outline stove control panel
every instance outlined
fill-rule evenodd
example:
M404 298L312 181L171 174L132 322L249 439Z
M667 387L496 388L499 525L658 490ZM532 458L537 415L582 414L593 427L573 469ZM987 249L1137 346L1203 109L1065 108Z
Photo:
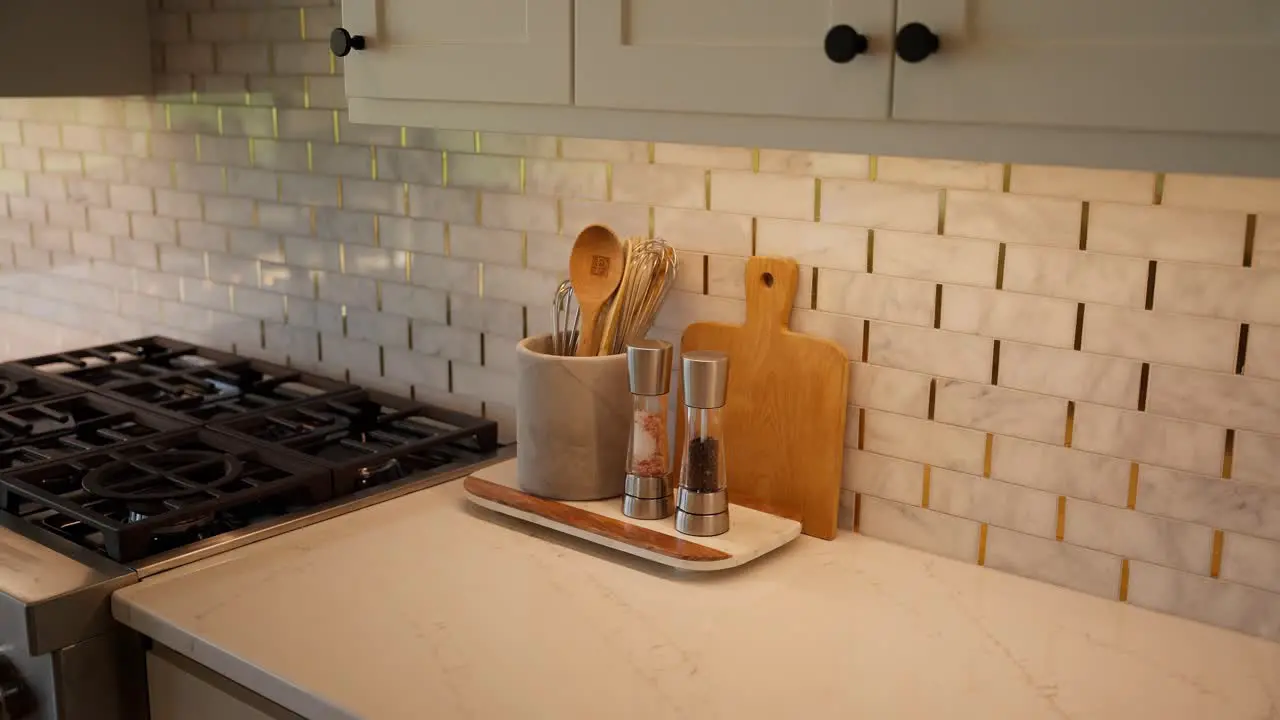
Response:
M0 720L26 720L34 715L36 708L36 702L34 694L28 685L20 676L16 668L10 660L0 656Z

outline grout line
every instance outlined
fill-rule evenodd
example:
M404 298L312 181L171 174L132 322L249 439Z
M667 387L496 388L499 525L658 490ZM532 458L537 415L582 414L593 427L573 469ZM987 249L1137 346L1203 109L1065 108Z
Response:
M1126 506L1129 509L1135 509L1138 491L1139 479L1139 464L1131 461Z
M299 11L300 38L307 41L306 22L306 8L302 6Z
M1089 223L1090 205L1089 201L1083 201L1082 206L1079 236L1079 242L1078 249L1084 252L1087 248L1087 240Z
M1235 433L1235 429L1227 429L1225 438L1222 468L1222 479L1231 479L1233 471Z
M1252 267L1255 245L1257 218L1257 214L1250 214L1247 216L1243 264L1244 267Z
M709 295L709 255L702 255L702 295Z
M1064 447L1070 448L1072 445L1074 428L1075 400L1068 400L1064 436Z
M993 348L992 367L990 384L994 386L999 384L999 367L1000 359L1001 341L997 339L993 343Z
M935 287L934 318L933 326L936 330L940 328L942 306L943 286L939 282Z
M986 433L985 440L984 455L983 476L987 478L991 477L993 446L994 435L991 433Z
M757 255L758 224L758 218L752 216L751 221L751 255Z
M761 152L759 148L754 148L752 151L752 172L758 174L760 171L760 160Z
M869 352L870 321L864 318L863 323L863 334L861 352L861 362L868 362Z
M1152 310L1154 306L1154 300L1156 285L1156 280L1157 262L1150 259L1148 267L1148 274L1145 303L1145 310Z
M519 193L522 195L526 194L526 159L522 156L519 160Z
M1077 312L1075 330L1073 345L1074 350L1081 350L1082 346L1085 312L1085 304L1082 302L1077 304Z
M613 163L606 163L605 168L606 190L606 197L605 199L608 203L613 201Z
M1001 242L998 248L997 267L996 281L995 288L999 290L1003 289L1005 271L1007 244Z
M656 215L654 206L650 206L648 209L648 236L651 240L656 237Z
M867 236L867 246L866 269L867 273L874 273L874 257L875 235L875 230L869 228Z
M861 500L861 493L855 493L853 519L853 528L854 532L858 532L860 528Z
M1140 411L1145 411L1146 409L1148 391L1150 367L1150 363L1144 362L1141 367L1140 375L1139 394L1137 408Z
M815 267L812 270L811 284L810 305L810 309L817 309L818 303L818 282L819 268Z
M865 445L866 412L864 408L858 408L859 418L859 425L857 443L857 449L863 450Z
M935 416L937 382L937 378L931 378L930 383L928 400L927 419L933 420Z
M341 140L339 111L334 109L333 117L334 144L339 144Z
M1164 172L1158 172L1155 176L1154 190L1153 195L1153 205L1161 205L1163 202L1165 179L1166 177Z
M878 156L874 155L868 156L868 179L871 181L876 181L878 177Z
M1063 541L1065 534L1065 528L1067 500L1066 496L1059 496L1057 504L1057 515L1056 538L1059 542Z
M821 222L821 200L822 182L821 178L815 178L814 193L814 222Z
M945 235L945 229L948 191L944 188L938 191L938 212L937 235Z
M656 144L652 141L647 143L647 160L649 164L655 164L656 160Z
M370 146L370 150L371 166L370 170L371 174L371 179L377 181L379 178L378 159L376 146Z
M1224 540L1224 532L1220 529L1215 529L1214 532L1211 558L1210 575L1213 578L1220 578Z
M476 155L481 153L481 136L479 131L473 131L473 151Z
M1002 192L1006 193L1010 192L1011 183L1012 167L1012 163L1004 163L1002 169Z
M988 531L988 523L982 523L980 527L979 542L977 560L978 566L984 566L986 559L986 551Z
M921 508L929 508L931 476L931 466L926 464L923 470L922 489Z
M448 151L441 151L442 182L442 187L449 187L448 155Z
M1128 596L1130 568L1128 558L1122 558L1121 573L1118 597L1119 602L1127 602Z
M1240 328L1236 364L1235 370L1236 374L1243 374L1246 365L1248 341L1250 326L1248 323L1242 323Z

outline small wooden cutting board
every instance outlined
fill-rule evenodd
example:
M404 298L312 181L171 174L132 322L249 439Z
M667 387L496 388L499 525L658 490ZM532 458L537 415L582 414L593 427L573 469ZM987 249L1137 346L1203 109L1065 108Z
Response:
M791 258L751 257L746 266L746 321L743 327L718 323L694 323L683 333L681 351L712 350L729 354L728 386L724 416L729 499L734 503L801 521L803 534L825 539L835 537L842 473L849 376L848 356L840 346L830 341L790 331L789 322L798 280L798 265ZM683 395L680 391L677 438L684 437ZM677 447L677 469L683 447Z

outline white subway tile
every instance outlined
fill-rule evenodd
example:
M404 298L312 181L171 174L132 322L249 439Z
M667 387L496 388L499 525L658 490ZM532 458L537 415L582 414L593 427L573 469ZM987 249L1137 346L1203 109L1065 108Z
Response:
M707 255L707 270L706 277L708 294L723 297L745 299L746 269L746 257L721 255ZM796 290L792 299L794 309L812 309L813 267L801 266L798 270ZM691 277L683 283L677 282L677 288L697 292L701 291L701 278L696 272L696 263L685 263L682 257L681 263L684 270L695 270L684 275ZM694 280L698 281L695 288Z
M233 287L232 291L233 297L233 311L238 315L278 322L283 322L285 318L285 306L283 298L277 294L248 287Z
M995 287L999 246L996 242L925 234L888 231L879 231L875 233L873 266L876 273L941 282Z
M976 522L863 494L861 499L859 531L863 534L921 550L967 562L974 562L977 556L980 525Z
M798 263L815 267L862 272L866 270L868 233L865 229L801 221L761 218L757 220L755 254L762 255L788 256L794 258Z
M1145 306L1149 264L1144 260L1067 249L1018 245L1008 245L1006 251L1003 289L1090 302L1106 303L1141 308Z
M759 171L764 172L822 177L864 179L868 177L869 169L869 159L867 155L760 149L759 154Z
M1004 291L953 285L944 286L942 301L941 328L996 338L1067 348L1073 347L1077 312L1076 303L1054 298L1047 298Z
M404 137L406 146L419 148L463 152L473 152L475 145L475 133L471 131L447 129L411 128L405 128Z
M945 226L946 232L953 235L1009 242L1072 248L1078 248L1082 210L1080 201L961 190L948 191Z
M926 233L938 230L939 190L916 186L856 180L828 180L821 184L821 220L825 222L854 225L864 227Z
M258 287L259 281L259 263L254 260L216 253L208 253L208 278L216 282L247 287ZM163 265L163 250L162 252L162 267Z
M183 277L181 281L182 299L184 303L204 308L229 312L231 308L231 298L229 286L202 279Z
M1239 326L1230 322L1101 305L1086 306L1082 338L1082 350L1155 362L1179 364L1213 370L1231 371L1235 367Z
M1058 498L1052 494L975 475L934 468L931 473L929 508L937 511L986 523L991 525L1049 538L1056 536Z
M937 382L934 419L941 422L1044 442L1053 442L1065 436L1066 400L988 385L943 379Z
M1162 202L1166 205L1229 210L1251 213L1280 213L1280 180L1273 179L1177 174L1168 174L1165 179Z
M1087 246L1092 251L1161 260L1178 260L1233 265L1241 265L1244 249L1246 214L1235 212L1194 210L1174 207L1107 203L1095 203L1090 206Z
M515 406L517 399L516 375L477 365L456 362L453 365L453 391L459 393L479 398L486 402L495 402L511 406Z
M722 147L667 143L654 143L654 162L658 164L683 165L701 168L751 170L753 163L753 157L751 149L735 147Z
M646 142L604 140L566 137L561 140L562 157L569 159L582 159L611 161L621 163L643 163L648 162L649 150Z
M468 295L454 295L451 299L451 323L456 326L509 337L523 337L524 307L518 304ZM487 343L486 350L492 349Z
M639 163L618 163L612 167L612 199L616 201L695 209L703 209L706 204L706 176L703 170L693 167L655 165Z
M855 406L880 410L921 418L928 417L931 377L909 371L852 361L849 387L850 401Z
M112 185L109 189L109 194L111 207L116 210L146 213L152 213L154 210L152 189L148 187L127 185Z
M1233 450L1232 477L1239 480L1280 486L1280 437L1240 430L1236 432Z
M250 199L229 197L211 197L205 197L205 218L208 223L244 227L252 227L254 223L254 201Z
M594 162L531 159L525 162L525 189L528 194L547 196L576 197L599 200L605 199L607 182L606 167L603 163Z
M711 210L767 217L801 220L814 219L816 183L810 178L744 171L711 171Z
M557 288L564 278L564 274L498 265L485 265L483 297L528 305L535 308L548 308ZM461 292L472 292L462 287ZM415 261L415 272L418 265Z
M989 163L936 159L883 156L877 160L877 181L929 185L947 188L1001 191L1003 184L1003 166L998 163Z
M443 162L442 153L433 151L404 148L377 148L377 179L390 180L427 185L441 185L443 181ZM368 152L364 152L365 157L361 158L359 152L367 150L362 147L352 148L355 171L349 174L367 176L370 170ZM314 158L320 157L313 151ZM362 160L365 167L359 166Z
M340 175L365 178L372 177L373 157L371 149L366 146L332 145L317 143L312 147L312 172L323 175ZM395 179L394 175L385 175L385 179Z
M479 365L481 360L481 332L471 329L424 323L414 323L412 330L414 351L421 354L472 363Z
M931 329L876 322L871 324L868 346L868 358L871 363L946 377L982 382L990 379L994 344L991 339Z
M483 193L481 207L481 222L484 226L493 228L528 231L537 231L554 233L557 229L557 204L554 198L505 194Z
M280 200L286 203L333 207L339 207L339 184L337 178L288 173L280 173Z
M128 240L124 238L115 238L114 244L115 248L115 259L117 263L143 269L153 270L158 268L158 246L152 243L136 240Z
M1273 640L1280 640L1280 595L1244 586L1182 572L1148 563L1133 561L1130 565L1128 602L1133 605L1188 618Z
M378 293L376 280L325 271L317 271L319 299L335 304L353 306L376 310Z
M745 321L745 301L678 291L673 291L669 295L658 315L655 323L655 327L682 331L692 322L718 322L740 325Z
M380 216L378 220L378 239L382 247L436 255L445 255L445 226L442 222L431 220L416 220L412 218Z
M1045 444L999 435L993 437L991 478L1038 489L1051 493L1122 507L1127 503L1130 462L1115 458L1089 453L1055 444Z
M401 282L405 281L408 270L408 254L404 251L382 248L369 247L361 245L351 244L345 246L345 271L351 274L375 279Z
M1259 215L1256 222L1254 251L1251 265L1258 268L1280 269L1280 214L1272 215Z
M326 367L343 368L349 370L351 383L366 384L381 377L379 346L372 343L328 334L321 334L321 358Z
M852 491L911 505L918 505L922 499L924 466L918 463L887 457L853 449L846 449L842 487Z
M424 255L414 255L411 267L411 284L452 292L461 292L475 294L479 293L479 266L476 262Z
M1097 405L1082 403L1076 405L1074 418L1073 447L1127 459L1201 473L1220 473L1225 443L1225 431L1215 427Z
M862 317L925 326L933 326L936 294L936 286L932 283L877 275L830 270L820 273L817 300L817 309Z
M577 236L585 227L592 225L603 225L609 228L621 238L632 236L649 237L649 208L643 205L628 204L619 202L605 202L576 199L563 199L561 203L562 209L562 221L561 234L572 238Z
M262 289L308 299L314 299L315 293L313 271L308 269L272 263L262 263L261 271L262 279Z
M1280 486L1255 484L1234 480L1224 480L1217 476L1197 475L1143 464L1140 469L1136 509L1150 514L1179 519L1241 533L1280 540Z
M383 182L342 178L342 207L349 210L361 210L386 214L404 214L404 187L402 183Z
M1105 598L1116 598L1119 592L1121 561L1119 557L1055 541L1031 536L992 526L988 531L984 566L1047 582Z
M552 233L538 232L527 232L526 237L526 258L528 267L562 273L567 277L567 269L574 238L567 237ZM698 292L701 292L701 281L699 280ZM701 272L701 262L698 266L699 275Z
M1243 372L1246 375L1280 380L1280 327L1263 325L1253 325L1248 329L1247 350Z
M1209 575L1214 532L1212 528L1158 517L1135 511L1072 499L1067 502L1065 520L1065 542L1203 575Z
M554 158L557 154L557 139L552 136L480 132L479 137L479 151L485 154L527 156L533 157Z
M520 266L523 262L523 237L521 232L473 227L455 224L450 227L450 252L452 257L515 266Z
M1159 365L1151 366L1147 410L1153 413L1216 424L1225 427L1243 428L1280 435L1280 382Z
M155 192L156 206L156 213L162 216L182 219L199 220L202 216L202 203L200 195L158 188Z
M397 283L383 282L381 286L382 296L382 307L386 310L411 317L414 322L424 321L429 323L446 324L448 317L449 294L439 290L411 286ZM465 297L458 294L455 299Z
M1235 533L1225 533L1223 541L1220 578L1225 581L1246 585L1280 594L1280 543Z
M286 205L264 202L258 202L258 227L271 231L295 235L303 235L311 232L312 208L303 206ZM185 237L185 229L180 233Z
M340 245L330 242L323 242L308 237L290 236L284 236L285 259L289 264L312 269L338 272L341 267L341 252Z
M73 251L77 256L88 257L100 260L110 260L112 253L112 238L109 236L86 232L73 232L72 237L72 245ZM0 261L7 260L7 256L0 252Z
M734 293L721 291L717 292L710 285L710 256L688 251L675 251L676 275L672 289L698 294L706 291L712 294L734 298ZM731 278L723 274L720 278L736 284L736 296L740 299L745 297L743 290L742 270L745 266L745 258L741 258L742 262L736 278ZM718 270L724 270L724 263L717 265ZM728 258L736 256L715 256L721 258Z
M389 348L402 346L407 347L409 342L409 322L406 317L390 313L361 308L348 308L348 338L366 341Z
M843 349L850 359L859 359L862 353L864 324L862 320L843 315L812 310L799 309L792 312L790 327L792 331L824 338L833 341Z
M863 432L863 450L899 458L914 460L935 466L976 474L982 474L985 454L985 432L873 410L866 410Z
M446 392L449 387L449 360L435 357L398 347L385 347L384 352L384 369L386 377L408 383L417 388L432 388Z
M475 191L463 188L444 188L416 185L409 185L410 217L420 218L451 222L474 223L477 217L479 195Z
M1159 264L1156 275L1155 308L1164 311L1197 315L1206 315L1235 321L1280 324L1280 271L1261 268L1230 268L1169 262Z
M750 216L707 211L665 208L654 208L655 236L662 238L678 249L702 253L747 256L751 255L751 220Z
M1131 409L1137 409L1141 376L1141 362L1065 349L1008 342L1002 344L998 382L1003 386L1077 400L1081 400Z
M1010 192L1021 194L1053 196L1093 201L1097 200L1147 204L1153 202L1155 190L1155 174L1150 172L1094 169L1058 166L1022 165L1014 164L1011 170Z

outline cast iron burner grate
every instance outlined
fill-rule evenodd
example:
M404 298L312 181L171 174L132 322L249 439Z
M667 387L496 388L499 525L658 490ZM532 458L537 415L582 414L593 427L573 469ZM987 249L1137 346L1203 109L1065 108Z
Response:
M0 509L120 562L133 561L328 500L333 494L328 470L291 454L278 452L222 433L202 428L166 434L146 441L0 474Z
M147 406L160 407L201 423L207 423L257 413L319 397L356 391L356 386L261 361L244 359L200 369L176 372L160 377L113 384L107 392Z
M15 364L0 365L0 412L14 406L23 405L55 397L84 392L83 388L78 385L32 371Z
M110 389L120 385L158 378L196 369L243 362L242 358L232 354L161 337L153 337L138 340L28 359L18 361L27 367L73 380L95 389Z
M442 472L471 465L490 455L497 447L497 422L376 392L359 391L342 396L323 398L245 418L215 425L238 433L247 438L292 449L332 469L335 494L342 495L426 471Z
M0 408L0 472L11 468L39 463L111 446L135 442L161 434L190 427L193 423L163 414L150 412L130 404L90 393L80 393L29 404Z

